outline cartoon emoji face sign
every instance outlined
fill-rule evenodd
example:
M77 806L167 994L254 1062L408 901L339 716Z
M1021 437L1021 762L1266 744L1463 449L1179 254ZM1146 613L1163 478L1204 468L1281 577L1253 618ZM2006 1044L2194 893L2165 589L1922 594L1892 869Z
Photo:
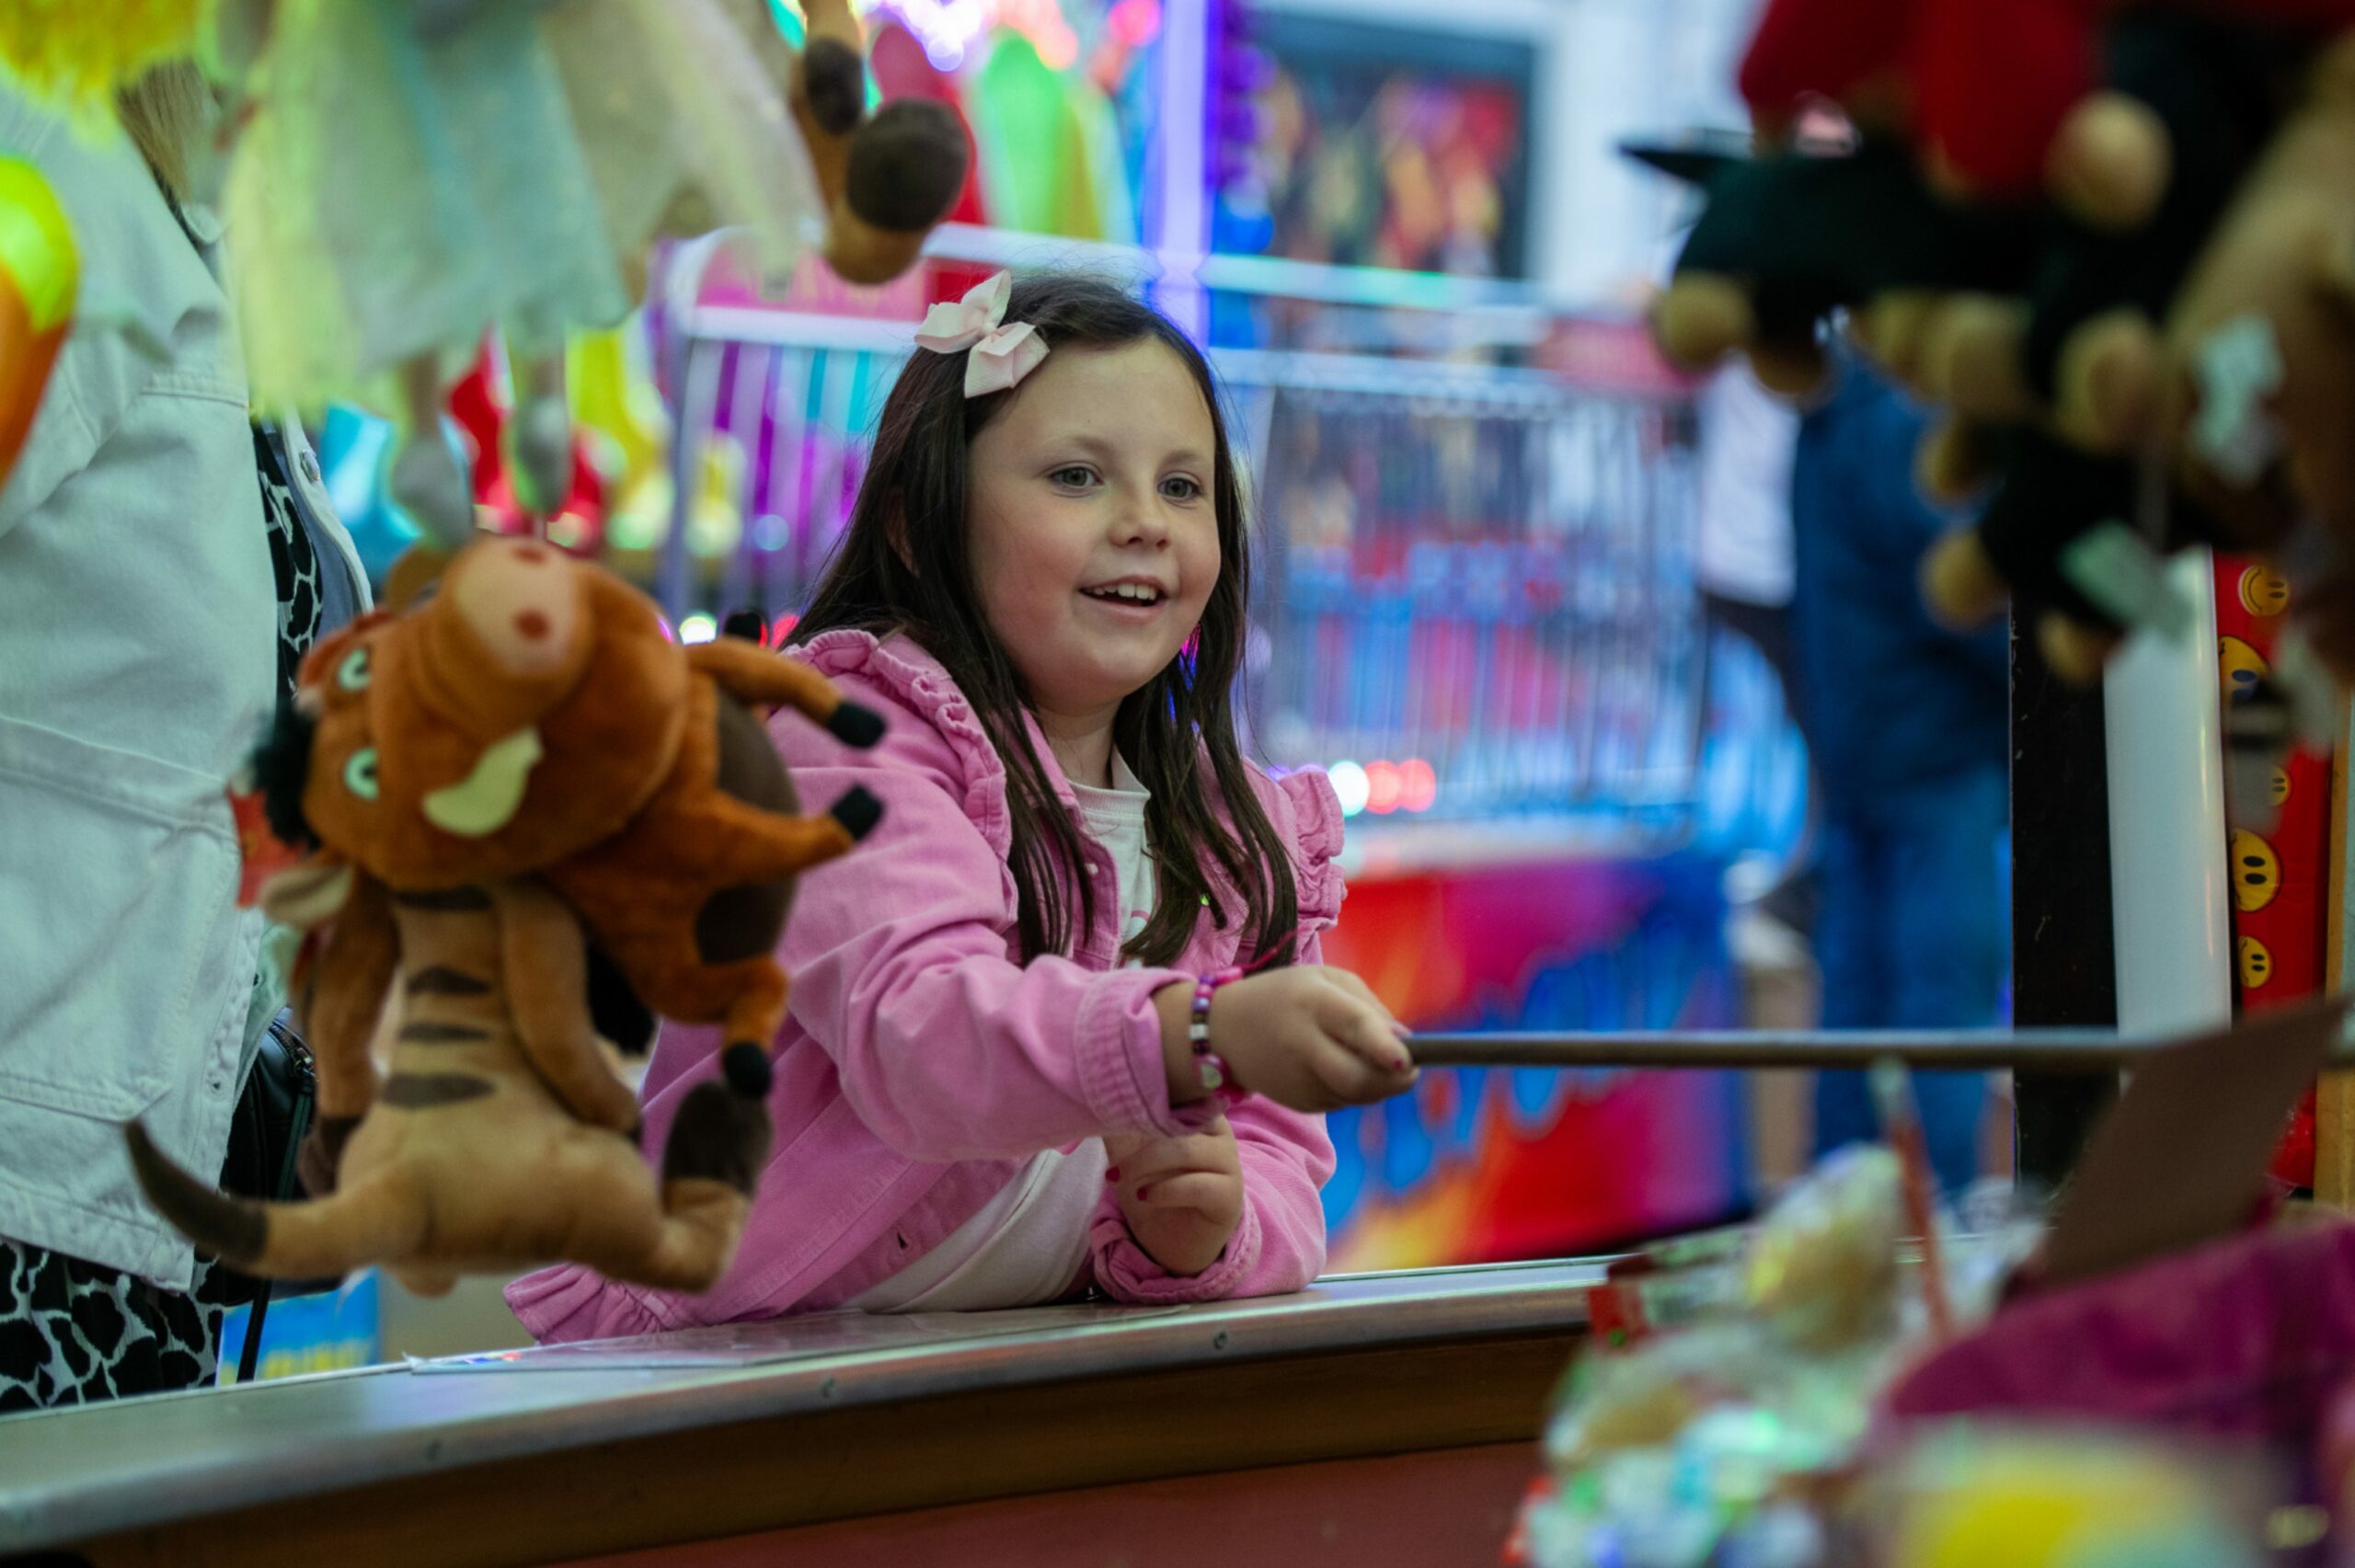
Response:
M2229 841L2234 905L2243 914L2263 910L2271 904L2280 890L2281 866L2274 848L2260 836L2245 829L2235 830Z
M2273 976L2273 960L2269 946L2254 937L2243 936L2236 943L2237 969L2241 985L2245 990L2256 990L2267 985Z
M2237 698L2246 698L2254 694L2260 681L2271 673L2268 662L2250 643L2239 637L2227 635L2219 637L2219 660L2222 698L2228 706Z
M2285 805L2291 797L2292 790L2291 778L2285 768L2276 766L2271 770L2270 785L2270 800L2277 808Z
M2245 570L2239 578L2238 592L2242 606L2252 614L2263 617L2278 616L2285 612L2289 604L2290 588L2286 578L2267 566L2254 565Z

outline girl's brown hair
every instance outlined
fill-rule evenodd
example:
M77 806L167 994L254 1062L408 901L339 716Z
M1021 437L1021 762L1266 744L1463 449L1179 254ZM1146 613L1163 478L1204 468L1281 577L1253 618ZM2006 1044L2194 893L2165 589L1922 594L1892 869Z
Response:
M1151 795L1146 822L1159 886L1155 912L1123 954L1152 965L1171 963L1184 951L1203 911L1221 928L1240 918L1247 963L1289 962L1298 898L1286 850L1258 801L1237 742L1233 694L1246 635L1248 541L1241 487L1212 372L1197 347L1166 319L1107 281L1059 274L1016 283L1005 319L1031 324L1056 353L1157 342L1178 356L1200 389L1213 426L1216 471L1212 488L1223 567L1203 612L1197 642L1119 707L1114 741ZM967 522L970 443L1017 393L967 398L962 388L967 355L918 352L901 375L882 412L875 452L845 533L793 641L849 626L881 636L902 631L942 663L971 704L1006 768L1022 956L1070 953L1075 934L1096 920L1095 890L1085 875L1080 831L1052 789L1026 725L1027 692L986 622L973 582ZM1077 887L1079 922L1075 928L1070 889Z

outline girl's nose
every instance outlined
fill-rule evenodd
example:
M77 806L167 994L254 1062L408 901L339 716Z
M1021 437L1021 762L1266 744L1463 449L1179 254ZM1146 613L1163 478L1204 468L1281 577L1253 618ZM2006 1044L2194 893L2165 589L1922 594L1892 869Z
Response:
M1166 546L1171 539L1171 531L1156 489L1147 489L1142 492L1121 486L1114 518L1114 537L1117 544L1143 544L1157 548Z

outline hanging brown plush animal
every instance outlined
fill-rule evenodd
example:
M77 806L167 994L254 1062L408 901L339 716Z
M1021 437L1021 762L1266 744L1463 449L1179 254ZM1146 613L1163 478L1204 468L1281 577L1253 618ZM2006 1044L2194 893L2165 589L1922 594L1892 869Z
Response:
M370 1140L370 1166L492 1162L557 1149L554 1132L526 1133L555 1104L614 1128L614 1086L584 1087L593 1038L582 997L582 958L534 905L559 898L647 1006L680 1021L723 1023L725 1080L741 1104L714 1084L707 1114L673 1138L665 1166L674 1178L750 1182L766 1130L767 1047L783 1017L787 984L773 957L798 873L843 853L880 818L877 801L854 789L822 817L804 817L752 706L790 705L853 745L873 744L881 723L807 668L733 638L685 648L672 642L652 603L609 573L531 541L486 540L459 554L434 595L404 615L367 617L316 648L259 762L271 831L311 853L270 880L261 896L277 919L326 933L300 1004L319 1067L319 1136L331 1170L339 1139ZM410 1004L425 971L447 969L492 987L483 1015L457 1022L490 1031L487 1041L426 1039L408 1028L450 1022L426 1015L406 1022L385 1104L406 1125L428 1118L461 1131L460 1139L351 1130L375 1097L368 1045L397 968L408 972ZM198 1240L258 1273L316 1272L317 1255L281 1259L270 1237L293 1212L201 1205L149 1150L141 1168L152 1198ZM430 1269L489 1266L475 1246L547 1237L548 1212L579 1215L573 1246L603 1234L591 1211L615 1200L610 1180L571 1196L560 1185L510 1216L469 1215L419 1242ZM403 1080L436 1076L415 1054L443 1043L482 1047L468 1075L524 1083L517 1047L553 1095L467 1090L465 1102ZM454 964L452 934L422 918L479 913L475 960ZM454 1185L493 1211L523 1190L486 1179ZM365 1212L375 1245L411 1238L386 1226L391 1196ZM501 1265L558 1254L615 1268L609 1246L602 1253L497 1253ZM463 1120L443 1112L481 1100ZM542 986L536 965L565 978Z
M878 284L897 277L916 260L925 236L949 209L964 184L971 153L962 126L948 106L924 99L894 98L868 115L865 37L848 0L806 0L807 44L798 55L779 34L767 0L719 0L774 80L784 84L827 207L824 258L840 276L855 283Z
M152 1202L187 1235L243 1271L269 1277L326 1277L380 1263L419 1295L445 1293L460 1274L562 1257L654 1288L707 1289L731 1261L769 1141L763 1108L714 1082L691 1093L668 1138L659 1180L637 1149L638 1103L592 1028L585 999L585 938L574 913L537 878L514 878L431 892L395 894L364 877L336 919L319 985L332 1010L350 1011L399 978L399 1023L387 1076L341 1152L335 1195L312 1203L257 1205L213 1191L165 1159L136 1123L128 1129L134 1166ZM369 1082L369 1063L345 1059L338 1070Z

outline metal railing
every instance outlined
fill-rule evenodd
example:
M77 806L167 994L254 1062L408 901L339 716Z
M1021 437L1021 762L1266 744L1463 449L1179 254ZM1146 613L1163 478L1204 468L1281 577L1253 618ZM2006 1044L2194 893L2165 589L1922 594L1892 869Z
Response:
M2092 1075L2127 1070L2154 1055L2184 1044L2180 1039L2128 1036L2093 1028L2008 1031L1703 1031L1534 1034L1419 1034L1408 1042L1419 1066L1456 1068L1671 1070L1862 1070L1886 1059L1933 1070L2015 1070L2044 1074Z

